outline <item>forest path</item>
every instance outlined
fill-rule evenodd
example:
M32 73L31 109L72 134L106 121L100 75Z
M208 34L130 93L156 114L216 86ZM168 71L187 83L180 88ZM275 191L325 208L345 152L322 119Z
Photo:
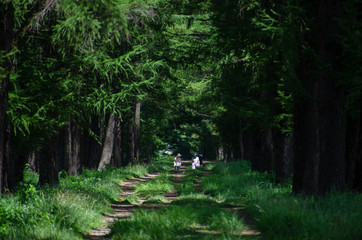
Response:
M163 206L165 204L143 204L147 199L139 199L139 203L135 204L128 203L124 204L111 204L114 211L112 214L108 214L103 217L104 226L98 229L94 229L93 231L86 235L86 239L91 240L109 240L106 236L110 233L111 229L109 227L115 220L119 219L126 218L132 215L134 210L141 207L144 208L155 208ZM159 175L158 171L154 173L145 175L145 176L137 178L136 177L123 181L120 185L122 192L119 196L122 201L128 196L135 194L135 189L137 184L154 179ZM181 183L185 173L187 170L187 166L191 166L191 160L183 160L179 171L174 173L170 173L167 175L173 177L173 184L175 185L175 189L177 185ZM179 196L176 190L173 190L171 192L163 194L168 200L166 203L170 203Z
M111 231L110 227L113 222L119 219L129 218L133 213L133 211L139 208L147 209L158 208L170 203L179 197L177 190L177 185L181 183L189 166L191 166L191 160L183 160L182 165L179 171L167 174L168 176L173 177L174 190L169 192L162 195L169 200L161 204L143 204L148 199L141 198L137 204L126 203L114 204L111 205L114 210L113 214L108 214L103 217L104 226L89 233L85 236L87 240L110 240L107 236ZM135 189L137 184L154 179L161 174L155 172L138 178L136 177L123 181L120 185L122 192L119 196L121 201L125 200L127 196L135 195ZM250 226L252 221L248 220L245 216L245 214L240 208L236 208L233 206L225 206L221 208L237 212L240 217L244 219L246 225ZM249 229L243 231L240 235L260 235L260 232L253 230ZM203 193L202 192L200 182L201 184L201 177L194 182L195 189L199 192ZM207 170L203 169L203 177L207 176L212 174L212 170ZM204 161L204 165L205 164L215 163L215 161Z
M138 206L138 204L125 203L127 204L112 204L111 206L114 211L112 214L108 214L103 217L104 226L98 229L95 229L86 236L86 239L91 240L101 240L110 239L105 236L110 233L111 229L109 227L115 220L123 218L129 217ZM159 175L159 173L152 173L138 178L136 177L123 181L120 185L122 192L119 196L121 200L124 200L127 196L135 194L135 188L138 183L148 181L153 179ZM141 204L143 202L141 199Z

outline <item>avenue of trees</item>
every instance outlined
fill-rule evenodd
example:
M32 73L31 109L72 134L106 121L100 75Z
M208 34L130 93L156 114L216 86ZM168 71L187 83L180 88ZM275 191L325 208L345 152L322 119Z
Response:
M277 1L267 0L93 0L5 0L0 3L0 183L1 191L12 190L22 179L22 173L26 163L40 175L40 184L57 183L59 171L64 170L70 175L78 175L83 168L94 168L100 171L107 167L151 162L162 150L181 152L185 160L194 152L201 152L209 159L219 158L228 161L243 159L251 161L253 170L273 172L277 181L284 181L293 176L293 192L308 195L323 194L334 189L342 192L347 189L362 190L362 101L361 0L320 0L316 1L294 0Z

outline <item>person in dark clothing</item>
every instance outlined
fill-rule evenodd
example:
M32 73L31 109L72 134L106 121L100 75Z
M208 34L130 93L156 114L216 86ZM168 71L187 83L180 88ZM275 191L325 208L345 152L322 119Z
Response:
M200 167L203 167L203 161L204 157L200 152L199 157Z

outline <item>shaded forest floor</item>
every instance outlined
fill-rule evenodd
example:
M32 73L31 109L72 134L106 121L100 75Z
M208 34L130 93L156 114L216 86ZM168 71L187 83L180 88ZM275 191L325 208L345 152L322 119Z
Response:
M212 174L212 171L205 168L200 168L197 170L190 169L191 164L191 160L183 160L181 168L177 171L175 170L167 174L173 185L173 190L161 194L164 198L160 201L154 201L150 200L150 195L154 195L152 193L144 194L136 193L137 185L154 180L161 175L159 172L148 174L142 177L136 177L123 181L120 185L122 192L119 196L121 201L121 203L112 204L113 213L105 215L103 218L103 227L94 230L85 236L89 240L100 240L111 239L111 236L119 234L121 239L122 233L112 233L112 225L116 222L120 223L130 218L134 211L146 210L147 211L156 211L162 208L166 208L172 206L173 201L177 201L181 198L182 190L177 192L177 189L181 189L179 186L185 183L184 178L188 175L188 171L192 171L197 172L197 179L192 179L193 189L193 194L198 193L199 198L201 194L205 194L201 187L201 179ZM237 238L249 236L248 239L256 239L261 233L253 229L253 221L246 217L244 210L232 205L220 205L219 208L235 213L234 217L237 216L238 221L242 222L242 227L239 232L232 231L231 235ZM193 233L188 232L186 235L180 234L177 235L183 239L201 239L219 237L231 234L216 230L210 230L208 225L196 225L191 228L193 228ZM203 208L207 207L214 208L215 206L213 201L213 204L203 204ZM205 166L216 163L214 161L204 161ZM170 231L170 229L162 229L165 231ZM160 191L157 188L155 192ZM127 236L123 239L129 239Z

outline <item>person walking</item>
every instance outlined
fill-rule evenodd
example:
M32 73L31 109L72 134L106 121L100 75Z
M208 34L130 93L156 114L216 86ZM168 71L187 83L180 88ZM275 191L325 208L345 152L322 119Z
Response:
M197 153L194 153L193 157L192 158L192 169L196 169L196 167L200 166L199 157L198 158Z
M181 155L182 154L178 153L175 158L174 161L174 166L176 170L179 170L181 166L182 162L181 164Z

